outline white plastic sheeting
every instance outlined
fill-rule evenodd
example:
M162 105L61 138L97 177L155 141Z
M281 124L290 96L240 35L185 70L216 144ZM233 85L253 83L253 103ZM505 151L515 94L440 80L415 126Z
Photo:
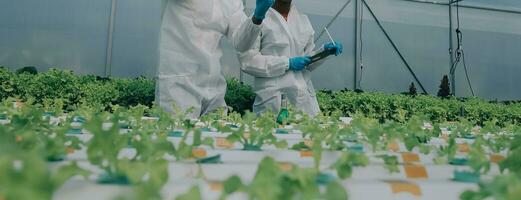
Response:
M111 67L112 76L154 76L157 63L157 43L160 20L160 0L117 0L112 41L112 51L107 52L109 40L109 24L112 0L69 1L65 0L1 0L0 5L0 64L10 67L37 66L41 71L51 67L71 69L78 73L104 75L106 67ZM521 92L517 88L521 81L518 77L521 72L521 24L521 14L470 8L460 9L462 31L464 36L464 48L470 76L477 95L484 98L504 100L521 99ZM355 0L353 1L330 30L335 38L344 43L345 49L343 56L330 59L324 67L314 72L313 80L317 89L354 89L356 81L360 81L361 89L368 91L403 92L413 80L409 73L366 9L364 7L363 26L363 75L356 74L357 79L362 80L355 80ZM448 6L400 0L366 0L430 94L435 94L442 76L449 72L448 37ZM323 27L346 0L299 0L295 2L300 9L309 15L315 29ZM521 2L516 0L466 0L461 4L521 11ZM227 50L223 59L224 72L229 76L240 76L238 64L235 54L224 41ZM457 70L457 90L459 95L466 96L470 95L462 65ZM246 0L248 10L253 7L254 0ZM108 66L106 66L107 54L112 56ZM250 82L252 78L245 75L243 81Z

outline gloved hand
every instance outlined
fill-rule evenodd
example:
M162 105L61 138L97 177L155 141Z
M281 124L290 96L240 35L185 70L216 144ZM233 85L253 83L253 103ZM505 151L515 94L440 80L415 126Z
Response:
M307 56L301 56L303 57L298 57L290 58L289 63L289 69L295 71L300 71L304 69L311 61L311 57Z
M256 0L256 7L254 13L254 17L258 20L263 20L265 17L269 9L273 5L275 0Z
M324 45L324 49L331 52L331 54L334 54L336 56L340 55L343 51L343 45L341 43L337 42L336 41L334 45L333 42L329 42L331 43L328 43Z

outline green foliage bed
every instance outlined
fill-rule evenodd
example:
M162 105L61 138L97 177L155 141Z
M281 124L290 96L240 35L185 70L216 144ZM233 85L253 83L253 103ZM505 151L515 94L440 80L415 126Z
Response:
M437 97L422 95L411 96L407 95L392 95L375 92L357 93L349 91L332 92L328 91L320 91L318 95L318 101L323 112L328 113L339 110L346 116L351 116L357 113L369 117L378 119L382 122L388 120L403 122L412 116L417 115L427 116L430 120L438 122L447 121L456 121L463 117L477 124L496 119L501 124L509 123L521 124L521 103L513 103L508 105L501 103L492 103L476 98L470 98L463 100L454 98L442 99ZM134 106L139 104L151 106L154 100L155 80L142 77L132 79L124 78L103 78L90 75L76 75L69 71L52 69L44 73L31 74L23 71L16 73L0 67L0 100L10 97L14 97L23 101L33 97L38 103L42 103L45 99L61 98L65 100L66 109L70 110L81 104L107 108L111 105ZM251 109L255 96L250 86L241 83L236 79L228 79L228 90L225 98L228 105L235 111L242 112Z

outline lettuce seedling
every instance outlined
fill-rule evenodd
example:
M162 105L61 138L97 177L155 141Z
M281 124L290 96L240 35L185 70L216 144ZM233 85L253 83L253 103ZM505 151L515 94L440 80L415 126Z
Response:
M365 166L369 164L369 158L364 154L347 152L342 154L342 156L329 168L336 170L337 172L338 177L342 179L346 179L351 177L352 173L354 167L361 166Z
M226 197L236 192L244 192L248 195L249 199L268 200L305 199L303 200L326 199L348 199L346 190L338 182L334 181L326 185L326 190L322 191L317 182L319 174L314 168L299 168L298 166L294 166L289 172L282 171L276 161L270 157L265 157L260 163L257 171L252 182L249 184L244 185L238 177L234 176L225 181L224 185L225 189L220 198L221 199L226 199Z
M89 172L78 167L76 163L74 163L60 167L57 171L52 172L47 166L47 164L40 156L33 152L19 151L10 155L4 154L0 156L0 185L0 199L16 199L47 200L52 199L53 195L66 181L75 176L78 175L88 178L90 172Z

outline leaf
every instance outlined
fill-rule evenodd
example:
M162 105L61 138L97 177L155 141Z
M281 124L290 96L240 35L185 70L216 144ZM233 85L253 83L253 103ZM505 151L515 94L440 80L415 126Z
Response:
M68 180L73 177L78 175L83 176L86 180L91 173L92 172L83 169L78 166L76 162L74 162L69 165L64 166L58 169L58 170L52 177L52 183L54 187L55 188L59 188Z
M337 182L332 182L326 186L326 192L324 196L324 199L331 200L348 200L348 196L347 192L343 186Z
M233 176L229 178L223 183L224 187L224 191L223 192L227 195L231 194L238 191L242 186L243 188L243 184L241 180L238 176Z
M199 187L197 186L193 186L188 192L177 197L176 196L176 200L202 200L201 192Z
M275 141L274 146L279 149L284 149L288 147L288 144L286 140L280 140L276 142Z

